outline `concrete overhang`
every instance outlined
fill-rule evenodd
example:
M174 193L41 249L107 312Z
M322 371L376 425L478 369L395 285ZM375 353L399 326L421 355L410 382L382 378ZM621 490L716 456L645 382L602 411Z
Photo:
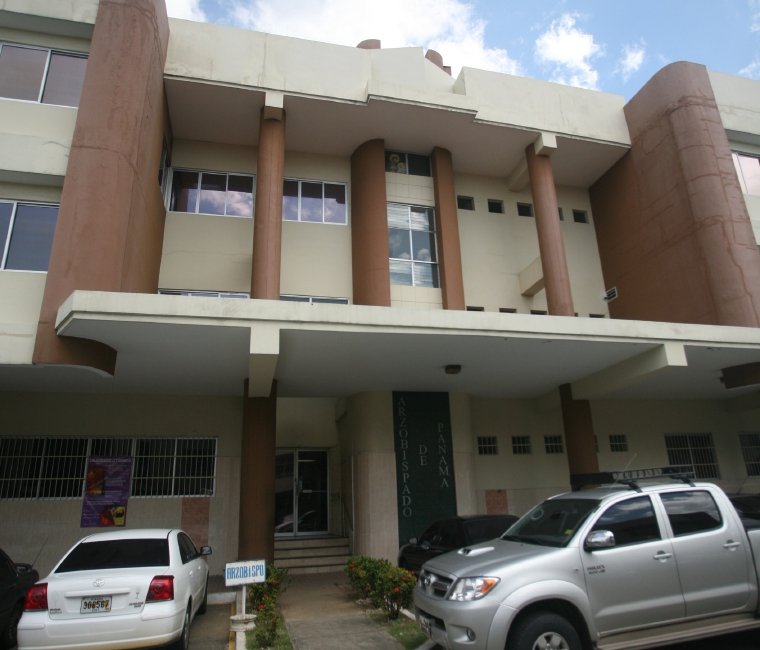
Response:
M115 376L109 377L81 369L46 366L7 366L0 368L0 389L18 391L77 391L92 392L221 395L242 395L247 379L251 396L267 395L276 379L280 397L342 397L366 391L453 391L486 398L539 399L551 394L562 384L570 384L577 399L697 399L720 400L757 395L758 386L727 389L721 381L722 368L760 362L760 329L462 311L436 311L344 305L313 305L289 302L76 291L60 308L57 323L58 334L95 340L115 348L118 354ZM461 364L459 375L445 374L446 364Z

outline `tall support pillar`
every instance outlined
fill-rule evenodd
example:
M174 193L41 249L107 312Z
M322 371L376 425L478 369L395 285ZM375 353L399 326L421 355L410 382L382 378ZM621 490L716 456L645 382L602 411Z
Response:
M438 261L441 285L443 309L464 310L465 306L461 251L457 213L457 207L452 156L448 150L436 146L431 155L438 238Z
M537 154L535 150L535 145L531 144L526 149L526 156L534 205L541 263L543 272L547 302L548 314L553 315L574 316L574 311L567 262L558 211L558 204L550 156Z
M285 150L285 114L282 109L276 110L266 106L262 110L260 121L260 130L257 165L251 289L250 298L277 300L280 298L280 280L281 258L283 182Z
M588 400L573 400L571 385L565 384L560 387L561 406L570 475L595 473L599 471L596 443L590 404Z
M355 150L351 158L352 243L353 303L360 305L391 306L390 277L388 250L387 205L384 140L376 139L364 143Z
M247 381L244 392L244 411L241 452L240 503L238 559L265 559L271 562L274 558L276 421L276 410L277 400L275 383L270 396L261 398L249 398Z

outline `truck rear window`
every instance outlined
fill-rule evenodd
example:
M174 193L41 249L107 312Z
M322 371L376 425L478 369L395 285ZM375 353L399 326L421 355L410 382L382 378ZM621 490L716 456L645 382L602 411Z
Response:
M168 539L157 538L155 539L136 539L114 540L80 543L67 555L55 572L60 573L85 570L139 567L154 567L165 566L169 564Z

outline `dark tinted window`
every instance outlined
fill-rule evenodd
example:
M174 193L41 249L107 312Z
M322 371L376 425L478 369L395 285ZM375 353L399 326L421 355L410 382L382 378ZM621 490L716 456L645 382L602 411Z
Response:
M168 540L164 538L156 539L141 539L113 540L83 543L78 544L63 561L55 573L63 573L83 570L140 567L154 567L167 566L169 562Z
M460 522L456 520L451 520L443 523L441 527L441 534L440 545L449 548L458 548L467 544L460 526Z
M178 541L180 553L183 564L188 562L194 559L198 556L198 552L193 543L187 535L180 533L178 536Z
M422 535L419 540L420 543L427 543L433 545L439 544L441 539L441 535L440 524L436 523L429 527Z
M696 490L660 494L665 507L674 535L680 536L718 528L722 523L720 512L712 497L707 491Z
M638 543L660 539L661 537L653 506L649 497L642 496L611 506L597 521L593 530L609 530L614 534L616 546Z
M502 535L516 519L505 517L468 520L464 522L464 526L470 541L469 543L476 543L493 539Z
M0 553L0 582L5 583L9 583L15 580L17 576L16 567L4 553Z
M513 540L540 545L562 547L572 538L577 529L598 506L598 501L591 499L568 499L550 499L535 507L510 528L508 535L504 535L503 539Z

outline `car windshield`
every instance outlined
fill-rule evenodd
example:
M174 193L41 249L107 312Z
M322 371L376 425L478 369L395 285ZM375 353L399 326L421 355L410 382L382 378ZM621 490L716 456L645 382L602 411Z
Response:
M535 507L508 529L501 539L539 545L558 547L565 546L576 532L578 528L599 505L599 500L565 498L548 500Z
M468 520L464 522L465 529L469 540L473 543L483 542L498 537L509 528L510 519L506 518L478 519Z
M55 572L61 573L86 570L162 566L169 565L169 557L168 540L164 538L150 539L134 539L112 540L80 543L71 551L61 563Z

